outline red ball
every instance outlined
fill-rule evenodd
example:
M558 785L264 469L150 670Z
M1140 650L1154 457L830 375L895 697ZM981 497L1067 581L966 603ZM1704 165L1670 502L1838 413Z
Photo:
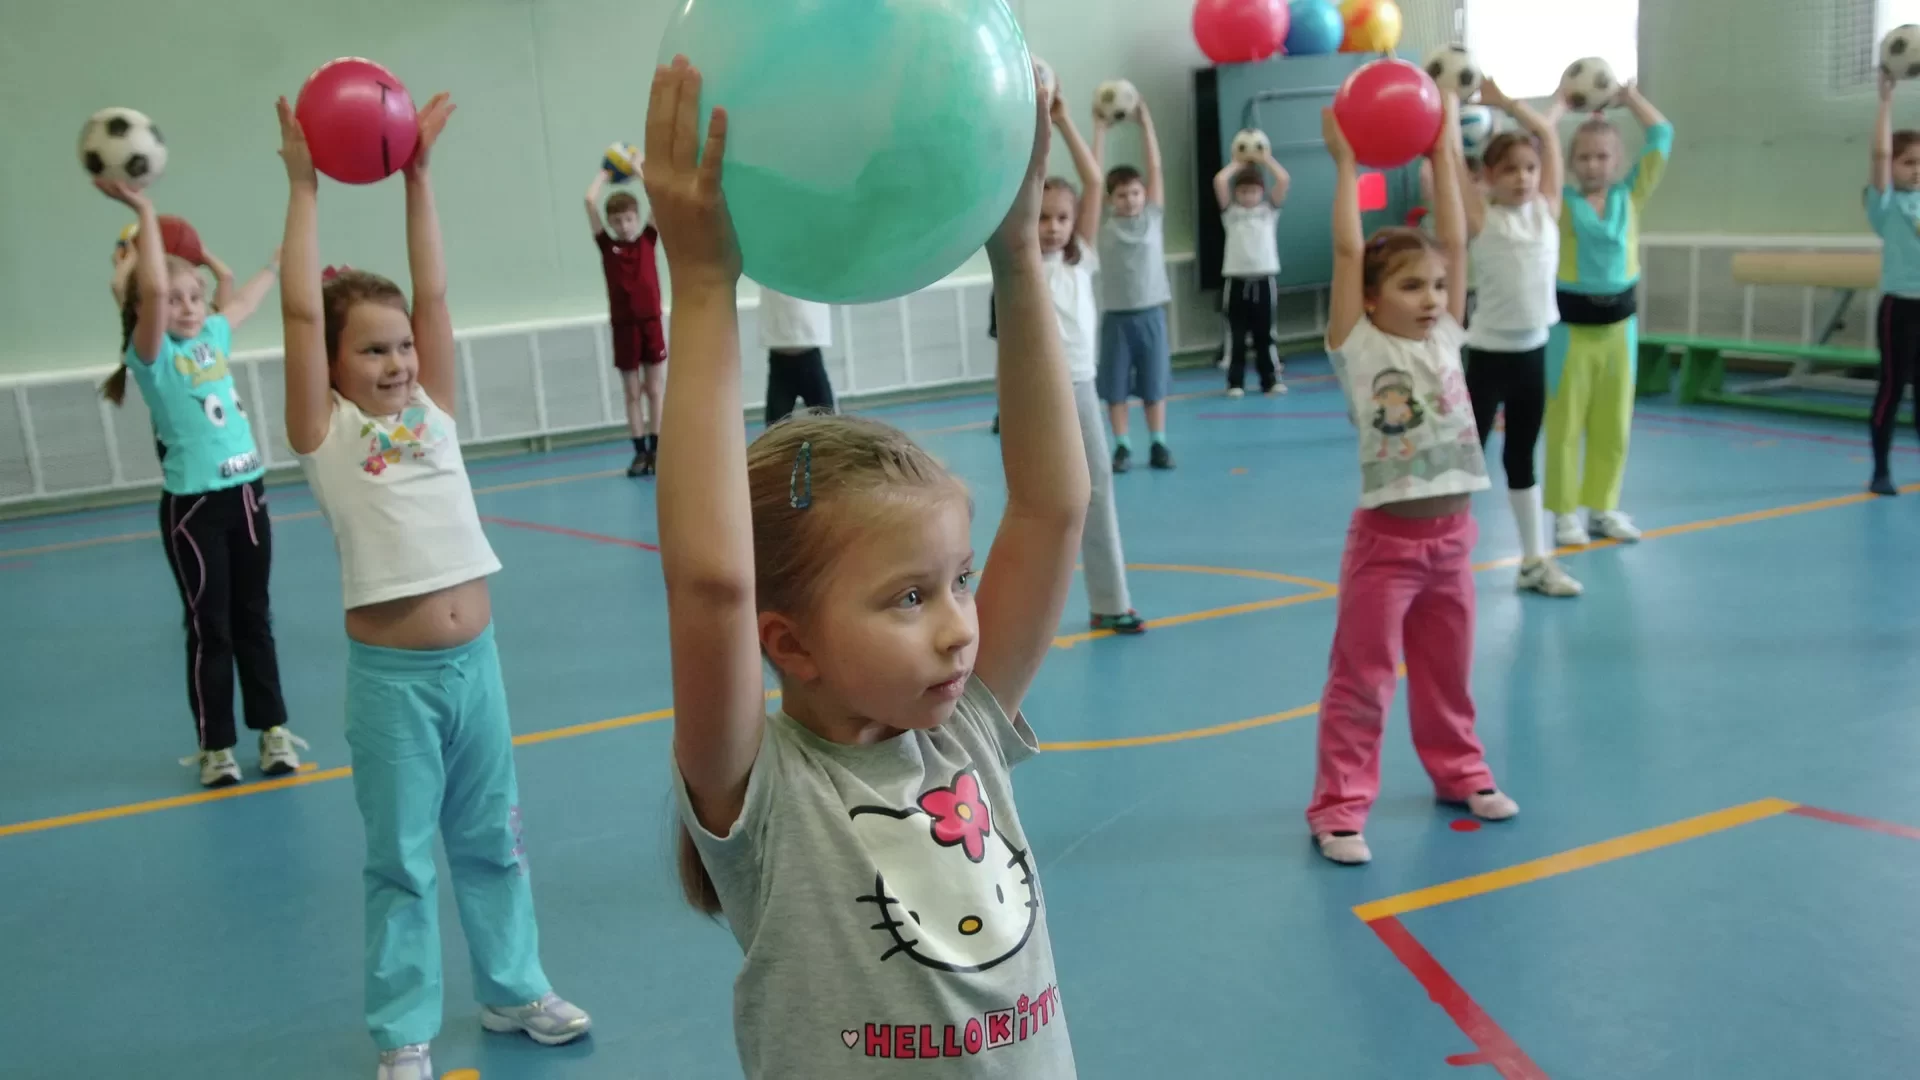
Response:
M1198 0L1193 13L1193 29L1196 41L1203 52L1216 64L1255 62L1264 60L1282 51L1289 27L1289 10L1284 0Z
M194 227L184 219L173 215L160 215L158 219L165 253L182 258L196 265L205 265L206 258L202 242Z
M404 84L385 67L363 58L341 58L323 65L311 75L299 93L294 112L307 140L317 171L349 185L376 183L407 165L415 153L418 137L415 107Z
M1430 151L1444 123L1441 93L1432 78L1417 65L1398 59L1379 59L1363 65L1350 74L1334 96L1333 112L1360 165L1378 169L1400 168Z

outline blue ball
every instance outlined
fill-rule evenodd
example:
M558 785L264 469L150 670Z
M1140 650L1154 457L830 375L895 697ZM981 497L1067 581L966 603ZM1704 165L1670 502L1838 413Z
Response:
M1345 23L1339 8L1329 0L1293 0L1289 7L1289 30L1285 43L1285 53L1290 56L1324 55L1338 52L1345 37Z
M723 183L747 276L783 294L816 302L849 304L882 301L917 291L950 274L979 250L1005 216L1025 174L1038 124L1034 68L1023 35L1003 0L784 0L679 0L661 45L661 62L683 53L703 75L702 130L714 106L726 107L730 124Z

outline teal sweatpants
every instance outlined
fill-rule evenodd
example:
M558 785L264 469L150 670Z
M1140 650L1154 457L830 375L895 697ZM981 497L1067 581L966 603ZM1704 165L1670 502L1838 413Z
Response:
M460 918L468 942L477 996L482 1004L505 1007L531 1003L551 990L539 962L538 935L524 852L509 717L492 626L466 645L438 651L402 651L349 642L346 733L351 750L354 790L365 828L365 990L368 1027L381 1050L430 1041L440 1030L442 1015L441 947L434 839L442 834Z

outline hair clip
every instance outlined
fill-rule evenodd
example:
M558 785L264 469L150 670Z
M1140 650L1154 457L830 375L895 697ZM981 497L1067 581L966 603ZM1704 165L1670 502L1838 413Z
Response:
M799 449L790 479L790 504L793 509L804 509L810 507L812 499L811 482L811 443L803 441Z
M351 267L343 265L337 267L330 265L323 269L321 279L323 283L331 282L343 274L350 271Z

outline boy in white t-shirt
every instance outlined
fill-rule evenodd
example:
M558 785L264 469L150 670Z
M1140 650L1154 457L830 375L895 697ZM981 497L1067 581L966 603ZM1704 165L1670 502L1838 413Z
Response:
M1243 397L1247 354L1251 349L1264 394L1285 393L1273 352L1272 331L1276 277L1280 268L1275 229L1279 212L1290 187L1290 175L1269 153L1256 164L1229 163L1216 174L1214 186L1225 233L1223 300L1229 327L1228 397ZM1273 174L1271 188L1261 169Z
M787 296L762 285L757 317L763 346L768 349L767 386L763 409L766 426L771 426L793 414L797 399L810 409L834 410L834 394L824 363L823 349L832 346L832 311L828 305Z

